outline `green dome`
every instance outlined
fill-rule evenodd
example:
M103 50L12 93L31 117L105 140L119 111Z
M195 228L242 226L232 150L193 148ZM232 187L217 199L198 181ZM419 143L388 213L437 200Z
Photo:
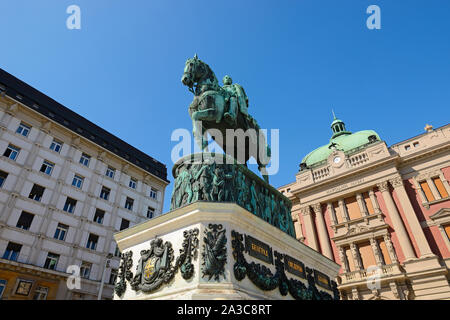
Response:
M374 130L365 130L352 133L346 130L344 122L335 118L331 125L333 133L329 143L314 150L304 157L301 163L309 167L326 160L333 151L333 148L345 152L349 151L375 141L381 141L379 136Z

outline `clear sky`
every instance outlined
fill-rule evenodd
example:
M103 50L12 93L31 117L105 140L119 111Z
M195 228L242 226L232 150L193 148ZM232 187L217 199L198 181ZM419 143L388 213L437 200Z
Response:
M180 81L186 59L196 54L211 66L220 81L226 73L245 88L250 100L250 111L262 128L280 128L280 172L270 178L275 187L293 182L301 159L313 149L327 143L331 135L332 107L350 131L373 129L390 145L422 133L426 122L436 127L448 124L450 117L450 2L446 0L399 1L365 0L291 0L269 1L256 0L236 1L132 0L41 0L37 1L1 0L0 23L1 36L0 53L0 67L90 120L167 165L169 180L173 183L171 149L176 143L170 141L172 131L177 128L192 129L187 108L193 96ZM366 27L367 7L373 3L381 8L381 30L370 30ZM70 30L66 28L67 7L74 4L81 8L81 30ZM166 190L165 212L169 207L172 184Z

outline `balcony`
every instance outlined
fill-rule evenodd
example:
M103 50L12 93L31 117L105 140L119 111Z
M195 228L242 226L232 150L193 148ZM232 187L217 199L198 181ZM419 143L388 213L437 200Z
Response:
M369 270L369 269L358 270L350 272L340 274L339 276L340 278L339 289L342 289L346 287L352 287L360 285L365 285L368 283L373 283L378 277L381 282L404 278L405 276L404 272L402 268L397 262L393 264L379 266L379 269L374 268Z

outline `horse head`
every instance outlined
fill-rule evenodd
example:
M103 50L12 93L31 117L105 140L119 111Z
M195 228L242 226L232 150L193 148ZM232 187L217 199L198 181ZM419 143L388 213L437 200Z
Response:
M185 64L183 75L181 81L184 85L188 86L190 91L193 92L193 87L196 85L205 84L205 83L209 85L213 88L217 90L220 88L216 77L214 73L208 65L202 61L195 55L194 57L187 60Z
M206 71L204 67L204 63L200 60L198 58L196 54L194 57L195 58L191 58L186 61L183 75L181 80L183 84L187 86L191 89L198 80L203 76Z

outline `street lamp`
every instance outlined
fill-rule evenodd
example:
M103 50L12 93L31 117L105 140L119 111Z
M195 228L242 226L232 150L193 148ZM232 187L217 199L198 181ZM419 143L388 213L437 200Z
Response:
M107 258L104 269L103 270L102 275L99 292L98 295L97 300L101 300L103 288L104 282L104 278L106 274L106 269L110 267L110 262L113 256L111 253L109 253L106 258Z

